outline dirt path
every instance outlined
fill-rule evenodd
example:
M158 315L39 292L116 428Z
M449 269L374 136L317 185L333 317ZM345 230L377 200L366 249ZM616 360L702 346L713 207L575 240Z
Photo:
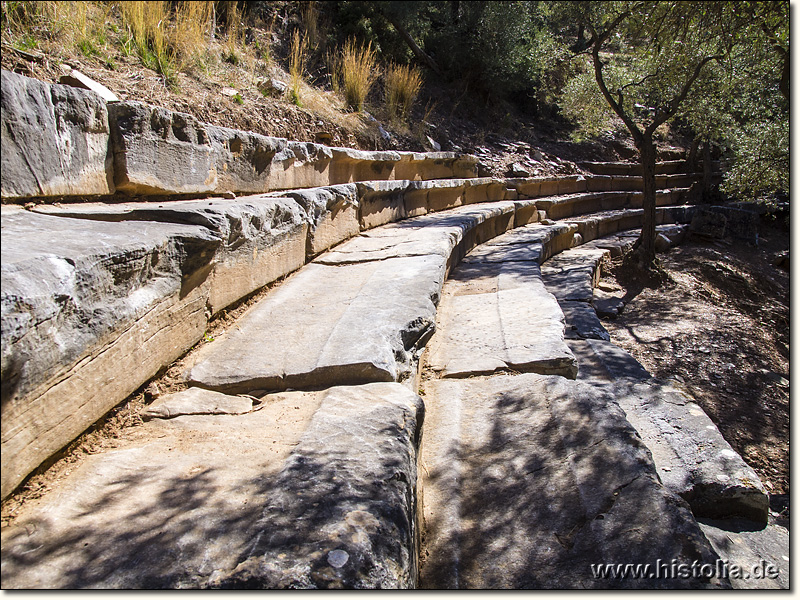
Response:
M673 280L659 289L627 290L632 297L619 318L604 322L613 342L630 352L655 376L674 379L683 384L717 425L725 438L757 472L773 498L773 508L788 514L789 471L789 273L771 264L775 252L789 248L788 230L779 224L762 224L760 242L757 248L741 244L692 240L662 256L660 261ZM605 273L604 280L611 284L616 282L613 273Z

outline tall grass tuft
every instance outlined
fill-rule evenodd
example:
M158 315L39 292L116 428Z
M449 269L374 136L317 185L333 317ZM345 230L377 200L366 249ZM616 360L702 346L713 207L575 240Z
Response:
M370 42L366 47L358 45L353 38L346 42L342 52L340 67L341 84L345 97L346 102L351 109L359 112L363 110L364 102L376 78L376 53Z
M299 106L300 102L299 92L301 83L303 79L303 73L307 57L308 45L305 37L301 36L299 30L295 30L292 37L290 51L289 69L290 75L290 96L292 101Z
M241 32L241 12L236 1L226 1L226 31L225 60L234 65L238 65L241 60L237 49L240 44Z
M197 61L204 55L207 48L212 21L213 1L209 0L194 1L184 0L176 5L173 35L174 46L179 59L181 68Z
M143 2L134 0L125 0L118 3L124 21L128 27L137 51L143 64L161 74L168 85L175 85L177 68L175 47L170 38L169 3L164 0L160 0Z
M403 65L389 64L384 79L386 103L389 115L392 120L399 119L403 120L407 119L410 109L420 90L422 83L422 74L418 68Z

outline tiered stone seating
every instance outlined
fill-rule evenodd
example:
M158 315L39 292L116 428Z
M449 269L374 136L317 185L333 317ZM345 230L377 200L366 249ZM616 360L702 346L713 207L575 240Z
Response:
M419 584L419 539L424 526L422 583L432 587L605 587L619 584L592 578L591 563L657 558L712 562L716 555L678 494L698 499L703 478L661 483L656 449L672 449L686 474L707 456L688 455L659 439L647 416L630 418L617 406L617 393L644 415L643 390L653 388L648 378L585 381L587 337L565 302L590 310L591 280L605 245L618 246L631 240L621 230L640 225L634 174L508 179L474 178L474 158L443 154L371 153L277 140L200 123L187 116L130 102L112 105L3 72L3 96L22 102L17 85L46 103L79 101L92 109L63 130L57 121L36 132L15 121L36 153L66 134L80 141L75 148L110 147L112 162L79 151L60 173L19 162L3 141L4 199L87 194L103 200L120 191L155 197L148 201L3 207L3 496L7 496L28 473L201 339L211 317L264 286L285 278L224 334L198 351L186 374L188 390L157 400L145 424L124 434L117 449L88 458L51 494L25 508L17 523L3 531L4 588L411 587ZM684 223L692 210L677 205L683 192L670 189L659 194L659 220ZM630 587L725 587L727 581L630 580ZM75 176L90 166L107 182L87 193ZM758 489L723 510L763 511ZM687 183L678 172L663 175L662 185ZM419 459L427 475L420 486L416 467ZM175 198L224 192L227 197ZM177 165L193 175L181 182ZM577 255L593 263L570 266ZM19 178L9 182L6 163Z

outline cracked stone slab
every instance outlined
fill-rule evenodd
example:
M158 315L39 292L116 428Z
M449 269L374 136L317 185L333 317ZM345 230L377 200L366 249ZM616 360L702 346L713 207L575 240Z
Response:
M207 347L189 373L188 380L198 386L228 393L247 392L256 389L275 390L385 381L398 381L410 375L415 353L432 331L440 292L446 269L446 259L438 254L397 258L336 266L312 263L299 271L257 304L221 337Z
M36 214L6 205L2 209L2 497L6 496L29 472L77 436L171 361L175 360L201 338L207 324L208 275L211 261L223 241L205 227L175 223L101 222Z
M412 588L416 582L415 525L416 452L423 413L422 400L402 385L381 383L312 392L287 392L265 396L259 409L244 415L186 415L167 420L155 419L124 433L115 449L88 457L53 490L24 506L15 522L2 530L2 588L67 589L307 588Z
M695 515L714 518L741 517L764 523L768 520L769 498L757 474L731 447L705 412L690 395L672 385L651 377L632 356L610 343L599 340L585 341L607 373L604 380L608 381L616 399L651 451L660 477L667 487L688 501Z
M157 399L140 413L144 420L156 418L167 419L187 415L244 414L253 411L253 402L252 398L237 396L232 396L200 388L189 388L180 392L163 396Z
M386 225L366 232L317 258L315 262L320 264L341 265L399 257L421 256L435 254L450 259L457 247L467 245L467 249L483 239L491 238L510 227L516 205L510 202L498 202L489 204L460 207L444 213L425 215Z
M444 286L437 323L437 332L432 339L427 364L443 377L465 377L510 369L526 372L557 374L574 378L577 372L576 360L564 342L564 316L556 300L544 287L537 262L466 262L455 269Z
M213 314L277 279L300 268L305 263L307 242L312 248L325 227L323 211L326 198L333 197L323 188L318 193L323 196L321 213L315 213L308 204L301 206L292 198L261 195L241 197L233 200L218 198L198 200L159 202L139 202L108 204L97 203L58 205L42 205L35 208L35 212L56 216L114 222L143 222L143 227L150 227L149 223L167 223L203 226L223 241L210 263L209 284L209 308ZM309 231L309 221L315 224L315 231Z
M713 564L717 557L684 501L661 485L648 451L611 395L586 384L555 376L523 375L426 382L426 423L421 455L425 539L422 547L420 585L424 588L472 589L693 588L729 586L727 581L691 579L605 579L593 577L591 565L602 563L708 562Z

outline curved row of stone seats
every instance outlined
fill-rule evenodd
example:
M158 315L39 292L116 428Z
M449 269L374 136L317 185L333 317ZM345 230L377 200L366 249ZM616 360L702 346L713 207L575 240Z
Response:
M239 321L236 328L200 353L188 376L191 384L227 393L251 393L255 390L305 389L377 381L415 381L417 359L432 332L441 288L451 267L471 248L513 227L516 207L513 201L471 205L391 224L366 232L317 258L257 305Z
M3 70L0 91L0 120L2 128L1 166L3 174L0 196L5 201L31 198L109 196L119 192L129 195L187 195L232 193L260 193L272 190L322 186L376 179L408 180L476 177L477 158L453 153L370 152L286 140L202 123L191 115L135 102L108 103L93 92L58 84L51 84Z
M638 162L579 162L578 166L596 175L612 175L635 176L642 176L642 165ZM671 160L671 161L656 162L655 169L656 175L671 175L689 172L696 170L684 160ZM712 170L717 171L722 167L720 161L712 161Z
M610 250L593 243L562 252L542 265L542 274L546 288L555 295L567 318L567 327L575 333L567 343L578 358L578 378L596 386L607 387L651 452L660 478L669 489L687 500L696 516L717 518L742 517L760 522L768 521L769 498L757 475L729 445L711 420L687 393L668 383L656 380L631 356L611 343L592 305L597 300L593 296L602 259L611 254ZM629 231L605 242L620 246L628 244L638 235L639 231Z
M589 213L627 208L642 208L643 192L617 191L606 191L604 192L582 193L554 196L538 200L537 207L546 211L548 218L557 219L578 216ZM680 203L683 199L685 190L679 187L678 189L659 190L656 195L656 206L668 206Z
M229 199L214 198L178 201L37 205L31 213L9 205L3 208L3 249L9 248L3 264L3 399L4 405L3 446L13 458L4 461L3 496L7 495L26 474L203 337L206 321L225 307L298 268L319 254L364 230L395 220L472 203L522 197L521 186L531 195L549 187L569 193L584 186L581 176L511 181L486 178L422 181L366 182ZM536 207L540 199L514 200L516 225L536 222L546 215ZM76 398L78 408L64 419L58 407L64 394ZM109 311L105 294L129 294L115 302L132 308ZM149 230L171 231L161 242L146 241ZM128 281L113 292L107 285L86 284L95 281ZM128 239L141 229L143 242L132 251ZM70 241L62 248L48 239L60 239L66 229ZM187 311L193 316L170 322L167 316ZM98 250L96 239L107 240ZM44 307L32 313L30 306ZM117 347L117 354L105 351ZM70 221L58 223L56 217Z
M718 559L686 504L661 484L650 453L615 401L613 389L573 380L586 368L565 343L563 315L549 285L562 257L591 256L594 265L580 264L580 277L568 276L591 299L592 270L608 250L577 246L575 223L561 222L549 225L536 223L511 230L470 251L444 284L434 334L423 357L426 379L422 384L427 412L420 455L422 544L420 586L449 589L655 587L727 587L727 581L696 579L678 581L659 578L612 580L594 577L590 565L601 563L648 563L701 560L712 563Z

